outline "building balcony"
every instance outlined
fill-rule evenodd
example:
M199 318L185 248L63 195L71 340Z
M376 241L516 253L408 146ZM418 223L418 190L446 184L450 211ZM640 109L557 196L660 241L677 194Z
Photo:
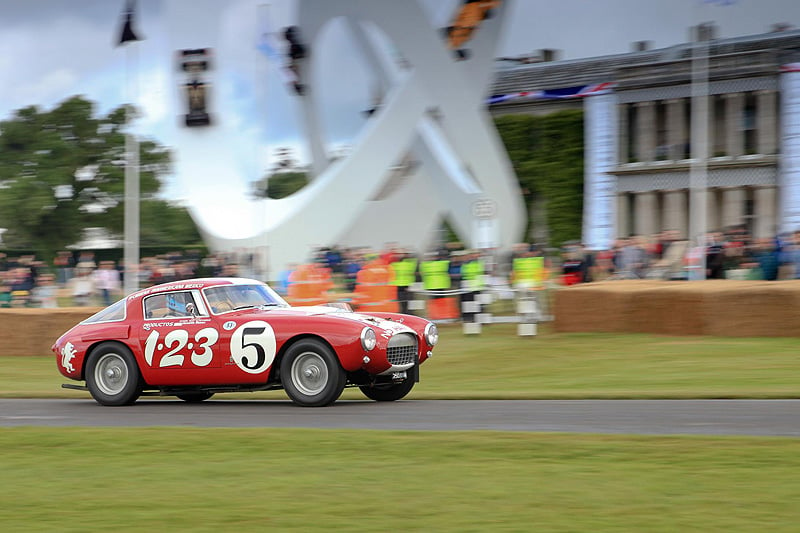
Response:
M610 173L621 176L634 174L689 171L695 160L691 158L674 160L667 159L655 161L638 162L631 162L618 165L612 169ZM749 154L739 156L718 156L709 158L707 164L708 170L756 167L771 166L778 166L778 154Z

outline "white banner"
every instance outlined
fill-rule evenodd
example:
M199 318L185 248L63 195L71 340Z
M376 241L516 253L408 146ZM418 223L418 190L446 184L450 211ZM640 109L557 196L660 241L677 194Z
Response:
M617 114L615 94L610 93L586 97L584 105L585 113L585 161L583 227L583 243L589 250L605 250L611 247L615 238L616 210L617 203L616 196L616 176L609 172L616 166L617 152Z
M779 180L780 194L780 231L791 231L800 230L800 63L795 63L782 66L780 75L781 93L781 151Z

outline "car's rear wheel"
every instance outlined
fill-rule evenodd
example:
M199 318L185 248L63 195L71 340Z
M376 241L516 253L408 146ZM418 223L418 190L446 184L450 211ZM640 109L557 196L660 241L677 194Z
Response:
M177 393L176 396L180 399L188 403L198 403L206 400L212 397L214 393L206 391L186 391L188 392Z
M318 340L306 339L298 342L291 346L283 357L280 368L282 384L290 399L296 404L306 407L316 407L330 405L338 399L342 392L346 383L346 376L337 358L328 346Z
M366 397L373 400L386 402L391 401L395 401L404 398L413 388L416 382L416 376L417 366L408 371L406 379L401 382L397 383L377 384L360 386L359 388Z
M142 390L142 381L138 366L132 353L126 346L116 343L103 343L93 349L87 360L86 373L86 384L92 397L101 405L112 406L129 405L134 403L140 395Z

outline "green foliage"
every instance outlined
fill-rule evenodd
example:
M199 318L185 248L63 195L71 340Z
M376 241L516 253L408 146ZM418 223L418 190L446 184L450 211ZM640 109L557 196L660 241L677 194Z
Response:
M188 211L183 207L174 205L159 199L149 199L141 201L140 208L140 218L142 222L140 233L140 243L142 247L151 246L167 246L177 244L190 244L203 242L198 230Z
M582 225L584 156L583 149L583 112L568 110L544 116L518 115L507 115L496 118L496 124L520 183L526 202L529 206L538 198L544 198L546 210L546 222L551 238L550 244L557 246L566 241L580 238Z
M252 183L252 193L255 198L264 198L281 199L289 196L297 192L308 184L308 173L298 163L291 148L287 147L279 147L275 150L274 157L275 163L270 172L260 179Z
M255 182L254 193L255 197L278 199L285 198L298 191L308 184L307 172L299 171L278 172Z
M48 112L32 106L18 110L10 119L0 122L0 227L8 228L2 238L8 247L33 248L47 254L78 242L86 227L103 227L116 234L122 233L124 221L125 130L127 122L125 106L118 107L104 116L95 117L95 105L81 96L74 96L62 102ZM171 230L164 225L162 215L149 206L165 206L163 202L154 199L160 188L162 176L170 171L171 157L168 149L151 140L141 140L140 145L140 188L142 200L142 235L163 234ZM170 207L167 217L180 226L185 225L185 218L173 213ZM182 238L187 232L184 227L178 234Z

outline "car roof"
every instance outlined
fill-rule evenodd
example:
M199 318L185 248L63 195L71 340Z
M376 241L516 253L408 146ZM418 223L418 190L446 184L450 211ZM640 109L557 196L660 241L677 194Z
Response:
M248 278L220 277L215 277L211 278L195 278L177 281L156 285L137 291L128 297L132 299L158 293L176 290L201 289L212 287L230 285L254 285L252 284L265 285L260 281Z

